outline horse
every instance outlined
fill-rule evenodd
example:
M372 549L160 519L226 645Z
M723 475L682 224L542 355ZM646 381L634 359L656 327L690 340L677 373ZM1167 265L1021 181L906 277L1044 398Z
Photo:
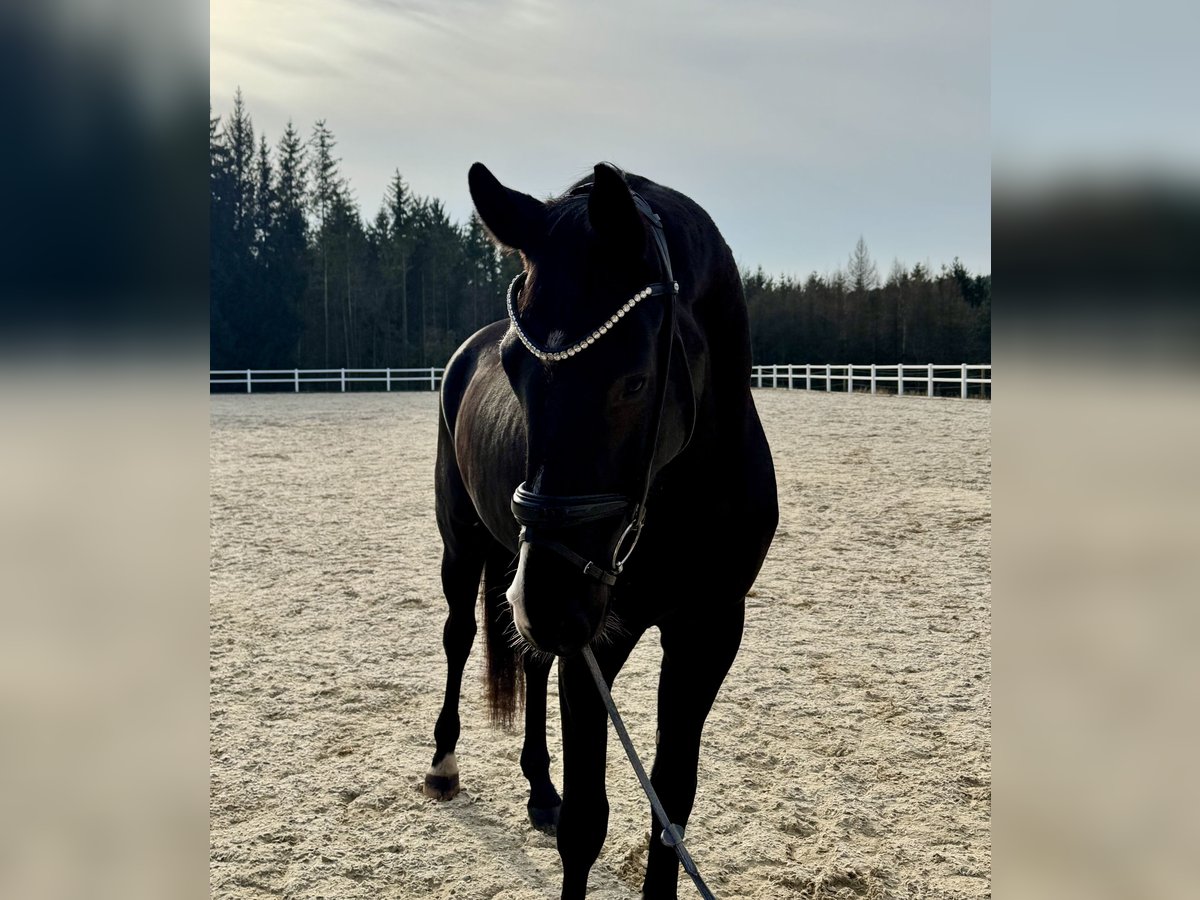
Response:
M735 258L707 212L677 191L603 163L560 196L544 201L505 186L480 162L467 175L471 197L482 223L501 250L518 252L524 266L506 295L509 317L480 329L447 362L442 386L435 475L436 517L444 549L440 572L449 610L442 637L447 663L446 696L434 729L435 753L423 787L428 796L446 800L458 792L459 695L464 667L476 633L475 608L482 584L488 703L493 721L511 724L523 690L525 738L519 764L529 784L528 814L533 827L555 834L562 867L561 898L582 898L606 834L609 809L605 785L606 711L581 651L589 646L609 687L646 631L657 627L663 655L658 687L656 750L650 778L671 821L685 828L694 804L702 728L741 643L747 594L762 565L779 520L771 453L750 390L750 345L747 307ZM563 794L551 782L546 738L546 695L550 665L557 658L563 759ZM670 847L651 841L642 896L676 897L679 865Z

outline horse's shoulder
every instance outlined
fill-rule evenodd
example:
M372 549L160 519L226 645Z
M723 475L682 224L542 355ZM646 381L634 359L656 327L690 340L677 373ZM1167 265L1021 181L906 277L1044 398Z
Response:
M501 320L485 326L463 342L447 362L442 380L441 401L442 414L451 434L462 401L473 378L483 362L488 361L490 355L495 355L500 341L509 326L507 320Z

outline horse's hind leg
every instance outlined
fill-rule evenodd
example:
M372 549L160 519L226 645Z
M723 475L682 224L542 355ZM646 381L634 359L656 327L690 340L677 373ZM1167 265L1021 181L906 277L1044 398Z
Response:
M547 688L551 659L540 654L527 653L524 660L526 693L525 710L525 738L520 760L522 771L530 786L530 795L527 808L530 821L536 829L552 834L556 833L562 801L549 775L549 756L546 737L546 720Z
M527 808L531 823L539 830L553 834L557 828L561 799L550 777L546 730L547 685L553 658L530 650L524 653L520 662L524 676L525 699L524 706L525 723L524 742L520 759L521 769L530 786L530 793ZM502 608L508 621L506 591L511 582L515 564L513 554L498 543L493 543L487 554L484 581L488 596L485 607L489 610ZM501 648L493 648L488 652L499 653Z
M445 528L442 535L445 543L441 572L444 592L449 606L448 616L443 631L443 646L447 661L447 677L444 701L434 729L435 749L431 767L425 778L423 790L426 795L441 800L452 799L459 792L459 775L457 761L454 753L460 732L459 701L463 673L476 632L475 610L484 563L486 543L482 539L482 527L466 526L457 536Z

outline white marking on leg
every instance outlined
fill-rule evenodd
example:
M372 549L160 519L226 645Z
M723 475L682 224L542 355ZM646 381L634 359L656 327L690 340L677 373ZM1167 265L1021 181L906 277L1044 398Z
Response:
M448 777L460 774L456 759L455 754L451 752L447 754L437 765L431 768L430 774L435 776Z

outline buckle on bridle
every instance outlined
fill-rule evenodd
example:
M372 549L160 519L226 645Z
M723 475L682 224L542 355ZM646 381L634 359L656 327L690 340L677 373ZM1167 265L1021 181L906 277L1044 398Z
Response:
M612 563L613 569L618 575L622 572L624 567L637 545L643 524L645 515L644 507L639 505L635 510L634 515L629 524L622 533L614 549ZM622 558L621 549L631 532L633 532L632 542Z

